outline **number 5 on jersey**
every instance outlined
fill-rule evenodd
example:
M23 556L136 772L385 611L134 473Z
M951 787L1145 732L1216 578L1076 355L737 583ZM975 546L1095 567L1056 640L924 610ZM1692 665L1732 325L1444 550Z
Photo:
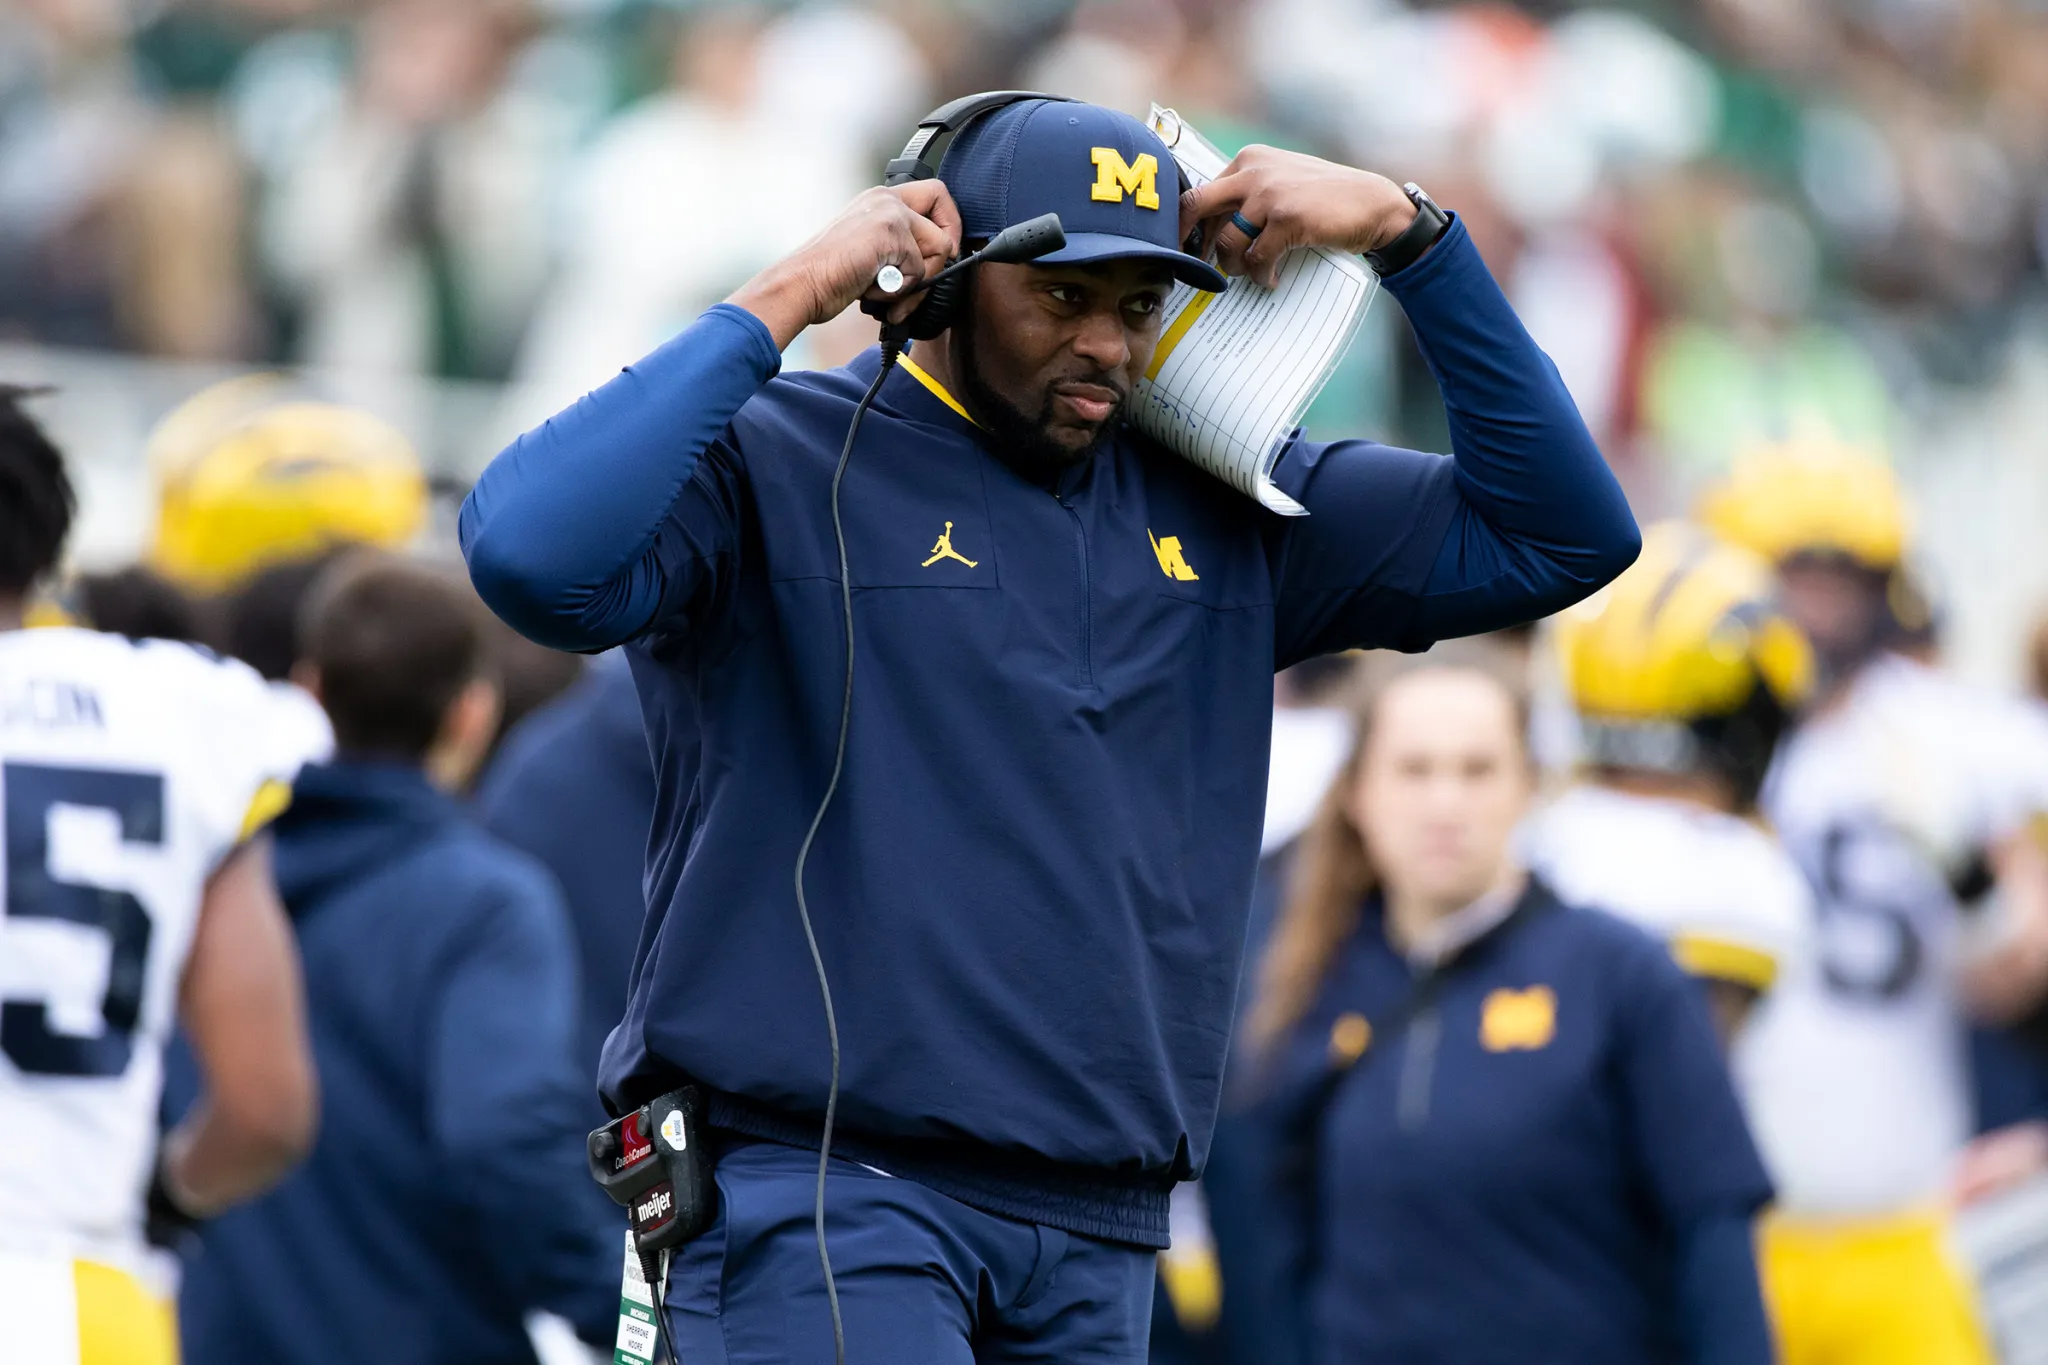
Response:
M60 808L75 807L112 813L123 844L162 845L164 837L164 779L158 774L9 762L0 766L0 803L4 803L5 897L0 909L0 967L7 966L9 936L33 933L36 922L65 922L107 935L110 953L98 1034L81 1036L52 1029L49 1001L8 997L0 1001L0 1050L24 1073L49 1076L110 1077L125 1073L132 1055L132 1035L140 1019L152 926L144 906L126 890L61 879L52 863L52 817Z

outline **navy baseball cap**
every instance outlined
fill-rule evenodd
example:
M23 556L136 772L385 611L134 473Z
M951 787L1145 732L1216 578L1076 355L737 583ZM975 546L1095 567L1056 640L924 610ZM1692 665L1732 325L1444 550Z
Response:
M1078 102L1028 99L987 114L958 134L945 153L939 174L962 214L964 239L986 239L1015 224L1049 212L1060 215L1067 245L1033 263L1050 265L1132 258L1156 258L1171 266L1176 279L1200 290L1222 291L1228 279L1212 265L1180 249L1179 227L1180 172L1164 142L1139 119L1104 107Z

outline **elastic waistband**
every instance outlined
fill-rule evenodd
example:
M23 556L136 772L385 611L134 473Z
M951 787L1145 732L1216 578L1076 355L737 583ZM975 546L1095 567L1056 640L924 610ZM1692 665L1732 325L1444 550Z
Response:
M977 1145L881 1137L840 1129L833 1136L832 1153L915 1182L979 1211L1014 1220L1045 1225L1079 1235L1158 1251L1169 1247L1168 1212L1171 1184L1158 1178L1119 1175L1097 1169L1019 1158ZM712 1128L813 1151L819 1147L821 1120L800 1118L729 1093L708 1091L708 1119Z

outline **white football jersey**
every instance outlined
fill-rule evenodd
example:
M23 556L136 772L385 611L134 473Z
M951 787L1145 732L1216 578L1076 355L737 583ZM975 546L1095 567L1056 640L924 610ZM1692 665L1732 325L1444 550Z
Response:
M1625 793L1590 784L1572 786L1533 819L1522 835L1527 865L1567 903L1603 910L1636 923L1671 943L1680 961L1712 963L1716 957L1765 958L1781 979L1807 953L1812 920L1811 896L1797 866L1774 838L1751 822L1686 802Z
M1953 980L1963 924L1944 870L2048 808L2048 725L2036 712L1969 687L1915 662L1888 657L1865 667L1841 702L1806 721L1782 749L1764 794L1765 810L1815 890L1816 948L1810 960L1785 979L1746 1031L1735 1059L1757 1138L1776 1179L1781 1206L1800 1213L1879 1216L1937 1196L1972 1128L1964 1016Z
M255 671L183 645L129 639L75 628L0 632L0 1244L22 1250L56 1250L126 1264L140 1256L142 1207L157 1148L163 1046L175 1023L178 995L206 881L229 852L282 805L304 754L306 727L280 718L280 705Z

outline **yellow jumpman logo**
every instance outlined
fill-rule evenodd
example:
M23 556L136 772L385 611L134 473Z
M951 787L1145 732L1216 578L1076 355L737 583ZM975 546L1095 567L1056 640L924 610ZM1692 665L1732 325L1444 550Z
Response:
M924 561L921 567L929 567L943 559L955 560L970 568L976 567L978 562L966 558L954 549L951 542L951 535L954 523L950 520L945 523L945 529L935 545L931 557Z

